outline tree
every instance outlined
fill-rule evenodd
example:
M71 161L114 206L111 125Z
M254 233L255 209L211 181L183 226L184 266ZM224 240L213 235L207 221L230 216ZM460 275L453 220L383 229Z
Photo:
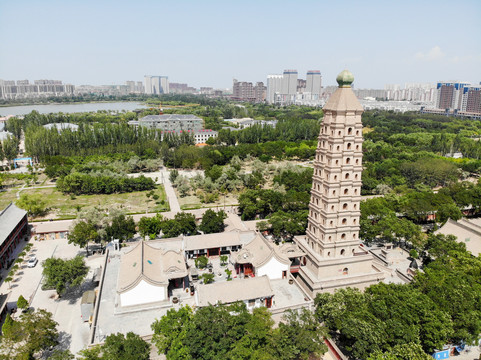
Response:
M113 218L111 224L106 227L106 234L108 239L118 239L121 241L126 240L133 237L136 232L135 222L132 216L127 217L123 214L119 214Z
M188 235L193 235L197 233L197 227L194 215L189 213L182 212L175 214L174 220L179 223L180 227L182 230L181 234Z
M203 281L204 284L208 284L213 282L214 280L215 275L212 273L203 273L201 277Z
M202 256L197 257L195 260L195 266L200 269L202 269L206 267L209 261L207 257L202 255Z
M101 348L102 354L101 360L148 360L150 357L150 345L138 335L132 332L129 332L125 335L120 333L108 335L104 343Z
M34 217L39 216L45 214L47 210L46 205L46 201L42 199L40 195L32 194L25 194L24 192L16 203L17 206L27 211L29 215Z
M168 360L184 360L191 359L187 345L185 341L187 330L194 315L193 310L188 306L179 308L179 310L170 309L161 319L155 321L151 326L154 333L152 340L154 344L157 348L160 354L165 354Z
M151 239L155 239L161 231L161 226L163 219L162 215L158 214L154 217L142 217L139 221L138 226L139 232L143 239L147 236Z
M72 259L66 260L51 257L45 260L43 264L44 286L48 288L54 288L59 296L61 295L70 288L78 287L84 280L88 272L88 268L85 263L84 259L80 256L78 256Z
M28 301L21 295L20 295L17 301L17 307L23 310L25 310L29 305Z
M396 345L391 349L385 352L377 351L370 355L367 360L432 360L432 357L425 353L421 346L415 343L405 343L407 344Z
M2 326L2 334L5 336L9 336L11 332L12 332L16 322L13 320L10 314L11 313L7 313L4 323Z
M456 221L462 218L464 216L463 215L461 211L456 205L457 204L451 203L453 204L448 204L441 207L437 210L436 214L436 218L437 222L444 224L448 219L452 219L452 220Z
M225 226L224 221L227 217L226 213L223 211L216 212L208 208L205 212L202 218L202 221L199 228L204 234L223 232Z
M88 246L89 242L97 242L100 240L99 235L94 225L89 222L83 221L78 221L70 230L68 236L68 243L72 243L80 247L85 247L88 255Z
M174 183L177 178L179 175L179 174L178 170L174 169L170 171L169 176L169 180L172 182L170 183Z
M222 255L221 254L220 259L221 266L225 266L226 265L228 260L228 256L226 255Z
M274 333L273 339L276 359L302 359L306 360L310 359L312 355L319 356L323 354L327 351L327 347L324 343L323 337L327 335L327 331L321 325L310 311L305 309L299 312L290 310L284 315L284 319Z
M20 319L14 323L10 331L4 332L2 337L0 337L0 358L5 359L33 359L33 355L39 352L42 352L58 344L58 337L57 324L53 319L53 315L49 312L40 308L38 311L24 313L20 315Z

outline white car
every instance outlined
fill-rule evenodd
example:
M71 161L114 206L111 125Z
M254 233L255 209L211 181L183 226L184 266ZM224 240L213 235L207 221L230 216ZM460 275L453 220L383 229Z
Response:
M31 268L35 267L38 262L38 259L36 257L32 257L28 260L27 265L30 269Z

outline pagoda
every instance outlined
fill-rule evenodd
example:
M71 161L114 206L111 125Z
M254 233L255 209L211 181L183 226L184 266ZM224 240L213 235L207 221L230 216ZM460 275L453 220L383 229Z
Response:
M384 273L373 264L373 256L360 245L359 233L362 161L362 127L361 116L364 110L350 87L354 79L351 72L344 70L336 77L339 86L323 108L324 116L320 131L314 164L314 170L306 235L296 237L295 241L306 254L301 260L298 276L300 284L312 297L321 292L333 292L336 288L353 287L362 289L384 279Z

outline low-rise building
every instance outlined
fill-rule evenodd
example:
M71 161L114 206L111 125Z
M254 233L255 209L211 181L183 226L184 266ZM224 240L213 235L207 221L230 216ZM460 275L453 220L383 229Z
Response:
M466 244L466 249L471 252L475 256L479 256L481 253L481 219L466 219L464 218L457 221L450 219L438 230L434 234L452 235L456 236L458 242Z
M77 131L79 127L78 125L71 123L52 123L48 124L44 125L43 124L44 128L49 129L55 128L60 132L64 130L68 129L72 131Z
M0 268L7 268L9 257L13 253L16 246L28 233L28 225L27 212L19 208L12 203L10 203L0 214Z
M188 274L184 257L181 251L165 250L153 247L143 241L139 241L130 251L122 255L117 287L117 292L119 296L119 300L118 304L123 307L141 305L151 303L156 303L168 300L172 289L181 288L185 288L189 286Z
M204 125L204 120L194 115L170 114L165 114L163 115L149 115L141 118L137 121L129 121L130 125L138 126L142 126L151 129L156 129L164 131L172 131L199 130L203 129Z
M272 301L274 294L268 276L261 276L251 279L246 279L199 285L197 291L196 298L198 307L202 307L219 304L229 304L239 301L244 302L249 310L264 306L268 308L272 307Z

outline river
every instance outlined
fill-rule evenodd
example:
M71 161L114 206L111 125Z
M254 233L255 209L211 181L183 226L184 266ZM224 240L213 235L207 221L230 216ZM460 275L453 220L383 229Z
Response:
M56 104L15 106L0 107L0 116L15 115L25 115L35 110L42 114L55 113L61 112L66 113L89 112L102 110L121 111L123 110L130 111L137 109L147 108L147 106L138 102L106 102L104 103L91 103L69 104Z

